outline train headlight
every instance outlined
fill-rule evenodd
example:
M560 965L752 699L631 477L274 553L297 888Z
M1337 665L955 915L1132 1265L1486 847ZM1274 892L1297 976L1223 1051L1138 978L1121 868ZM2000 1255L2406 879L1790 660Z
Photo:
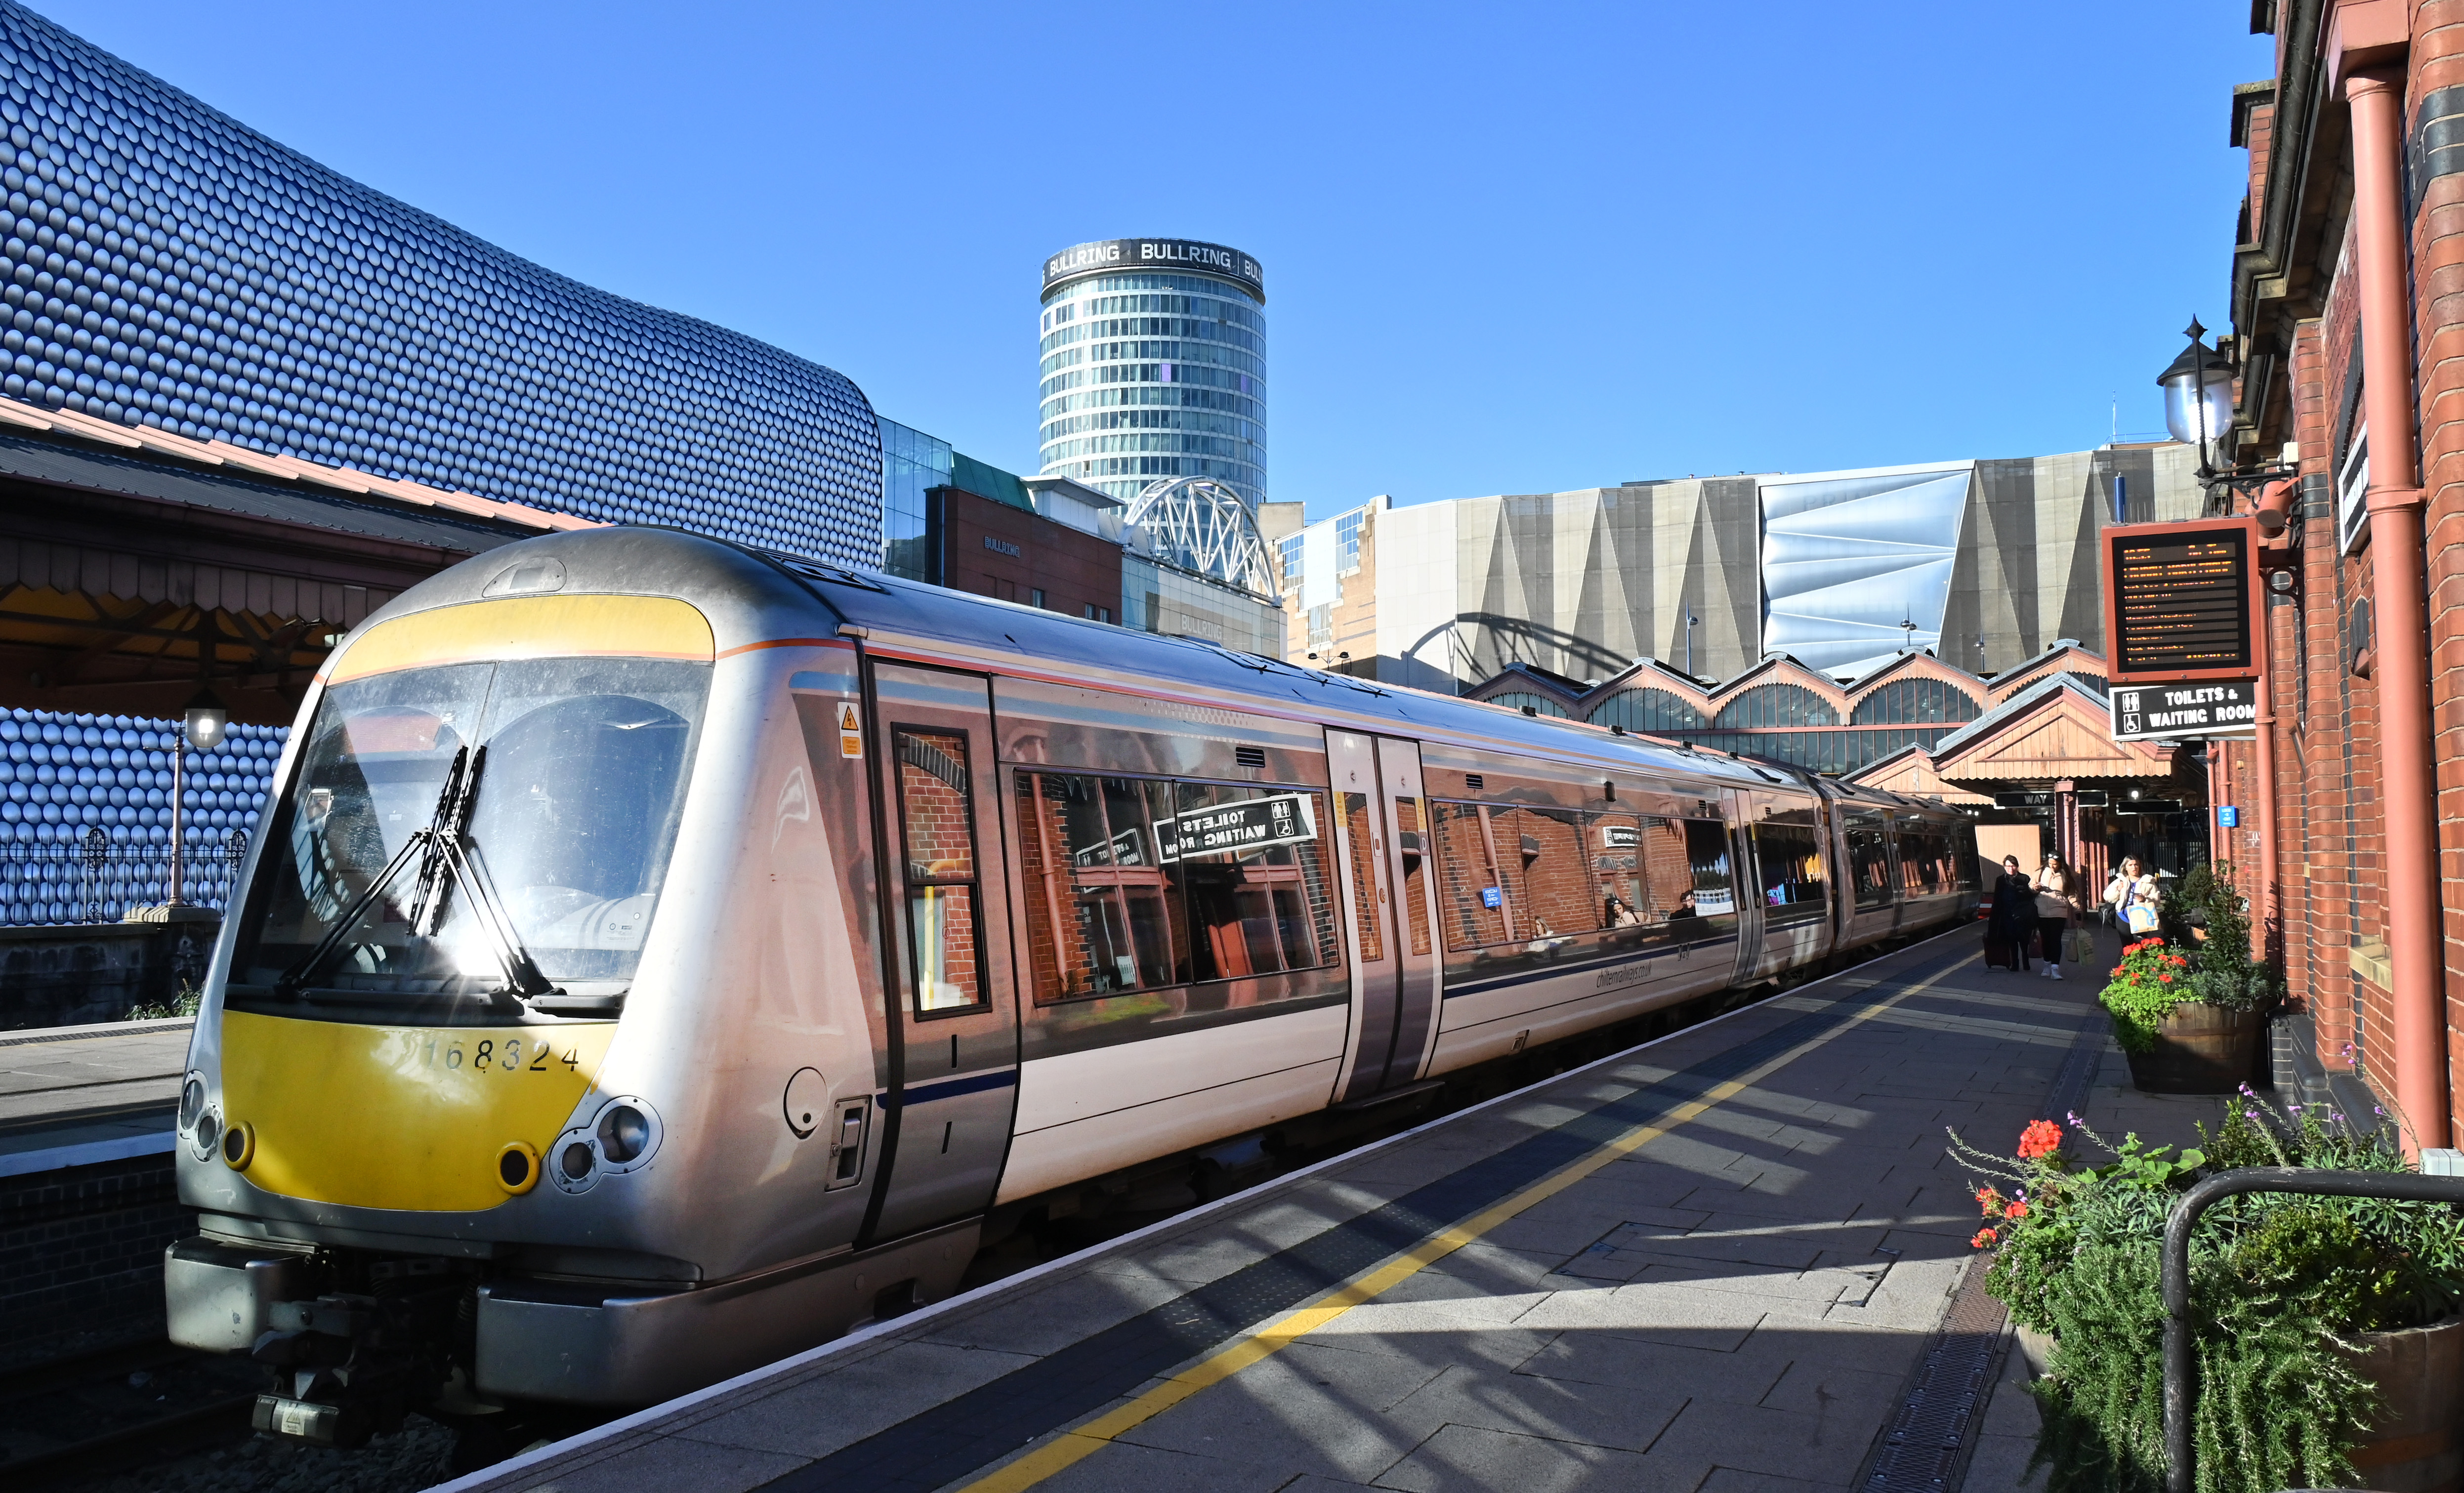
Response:
M497 1182L508 1195L520 1196L528 1193L537 1185L540 1173L540 1164L537 1150L527 1143L517 1140L502 1147L496 1156Z
M254 1140L253 1124L237 1122L228 1126L222 1132L220 1151L224 1162L233 1171L245 1172L253 1159Z
M611 1166L623 1166L642 1155L648 1145L650 1133L649 1122L640 1110L628 1105L619 1104L603 1112L596 1130L601 1153Z
M658 1152L664 1128L655 1109L638 1096L619 1096L602 1105L586 1123L576 1125L559 1136L550 1151L546 1174L560 1191L574 1195L589 1191L604 1175L624 1175L648 1165Z
M193 1132L205 1114L206 1087L201 1074L191 1072L187 1076L182 1088L179 1104L177 1127L182 1132Z

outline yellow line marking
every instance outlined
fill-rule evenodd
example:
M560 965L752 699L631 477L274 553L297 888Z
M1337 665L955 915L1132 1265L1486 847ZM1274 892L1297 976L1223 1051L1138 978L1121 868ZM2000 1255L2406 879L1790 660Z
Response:
M1859 1012L1838 1025L1673 1109L1657 1121L1637 1126L1509 1197L1444 1230L1309 1303L1241 1336L1155 1388L962 1486L957 1493L1022 1493L1193 1395L1270 1356L1405 1281L1428 1265L1656 1139L1695 1119L1809 1053L1931 986L1968 962L1963 960Z

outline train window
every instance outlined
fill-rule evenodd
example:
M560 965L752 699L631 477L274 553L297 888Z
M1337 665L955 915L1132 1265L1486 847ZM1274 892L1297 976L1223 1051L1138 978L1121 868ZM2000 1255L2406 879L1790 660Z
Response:
M1957 884L1955 871L1950 866L1950 840L1942 825L1910 814L1899 820L1899 849L1903 889L1910 895L1936 895L1954 889Z
M1461 952L1505 942L1515 936L1509 887L1497 866L1486 807L1475 803L1433 802L1440 877L1441 904L1446 949Z
M1606 929L1637 928L1652 920L1642 864L1644 838L1639 816L1622 813L1591 815L1588 837L1594 882L1599 900L1599 927Z
M1317 967L1339 959L1326 862L1318 830L1319 795L1246 785L1178 783L1178 813L1170 823L1164 857L1175 864L1187 909L1194 980L1222 979Z
M1846 835L1856 905L1863 909L1885 907L1893 897L1893 877L1882 816L1878 812L1851 812L1846 817Z
M905 840L906 900L913 958L914 1001L919 1015L979 1006L984 1002L980 975L978 867L968 765L968 743L961 733L892 728L901 823Z
M1727 825L1719 821L1681 821L1690 882L1669 919L1674 924L1688 918L1711 920L1734 916L1736 907ZM1715 924L1708 932L1724 932L1733 924Z
M1425 869L1428 860L1420 818L1420 801L1415 798L1399 798L1395 801L1397 831L1404 866L1404 879L1401 897L1406 908L1410 951L1416 955L1425 955L1432 952L1425 889Z
M1520 894L1509 899L1521 927L1520 937L1536 943L1597 930L1598 908L1594 899L1582 849L1582 816L1576 811L1525 806L1490 809L1492 842L1509 867L1508 882Z
M1812 824L1767 820L1752 826L1767 925L1774 927L1822 920L1826 913L1827 885L1820 835Z
M1377 848L1374 836L1372 809L1367 794L1346 793L1341 795L1348 838L1353 911L1358 931L1358 956L1363 963L1378 962L1386 956L1375 870Z
M1314 792L1021 771L1016 777L1023 889L1034 998L1038 1003L1320 967L1340 962L1340 945L1320 828L1322 799Z
M1036 999L1040 1002L1176 983L1188 978L1188 959L1175 935L1180 893L1161 858L1157 833L1173 820L1171 784L1152 780L1021 773L1017 777L1024 889Z
M1956 885L1961 889L1973 891L1981 889L1980 867L1974 824L1964 819L1955 823L1951 829L1951 845Z

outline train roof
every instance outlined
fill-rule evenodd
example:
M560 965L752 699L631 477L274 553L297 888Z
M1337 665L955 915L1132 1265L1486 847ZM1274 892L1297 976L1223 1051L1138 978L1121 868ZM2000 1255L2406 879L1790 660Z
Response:
M867 571L752 548L680 530L617 525L506 544L422 582L383 606L369 623L480 598L491 582L535 558L552 557L562 564L566 591L672 596L693 602L710 616L722 650L779 638L781 608L828 613L825 636L864 638L869 649L1198 704L1230 707L1366 732L1437 738L1460 747L1694 778L1744 788L1775 789L1925 808L1939 805L1669 741L1308 668L1196 638L1154 634Z

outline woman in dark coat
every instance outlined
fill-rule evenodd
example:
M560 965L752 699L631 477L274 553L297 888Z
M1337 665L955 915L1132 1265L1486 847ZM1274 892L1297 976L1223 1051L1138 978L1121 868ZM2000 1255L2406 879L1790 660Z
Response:
M2012 950L2015 971L2024 972L2029 968L2028 946L2036 930L2035 888L2023 871L2015 855L2003 858L2004 870L1993 889L1987 931L1988 945L2001 944Z

